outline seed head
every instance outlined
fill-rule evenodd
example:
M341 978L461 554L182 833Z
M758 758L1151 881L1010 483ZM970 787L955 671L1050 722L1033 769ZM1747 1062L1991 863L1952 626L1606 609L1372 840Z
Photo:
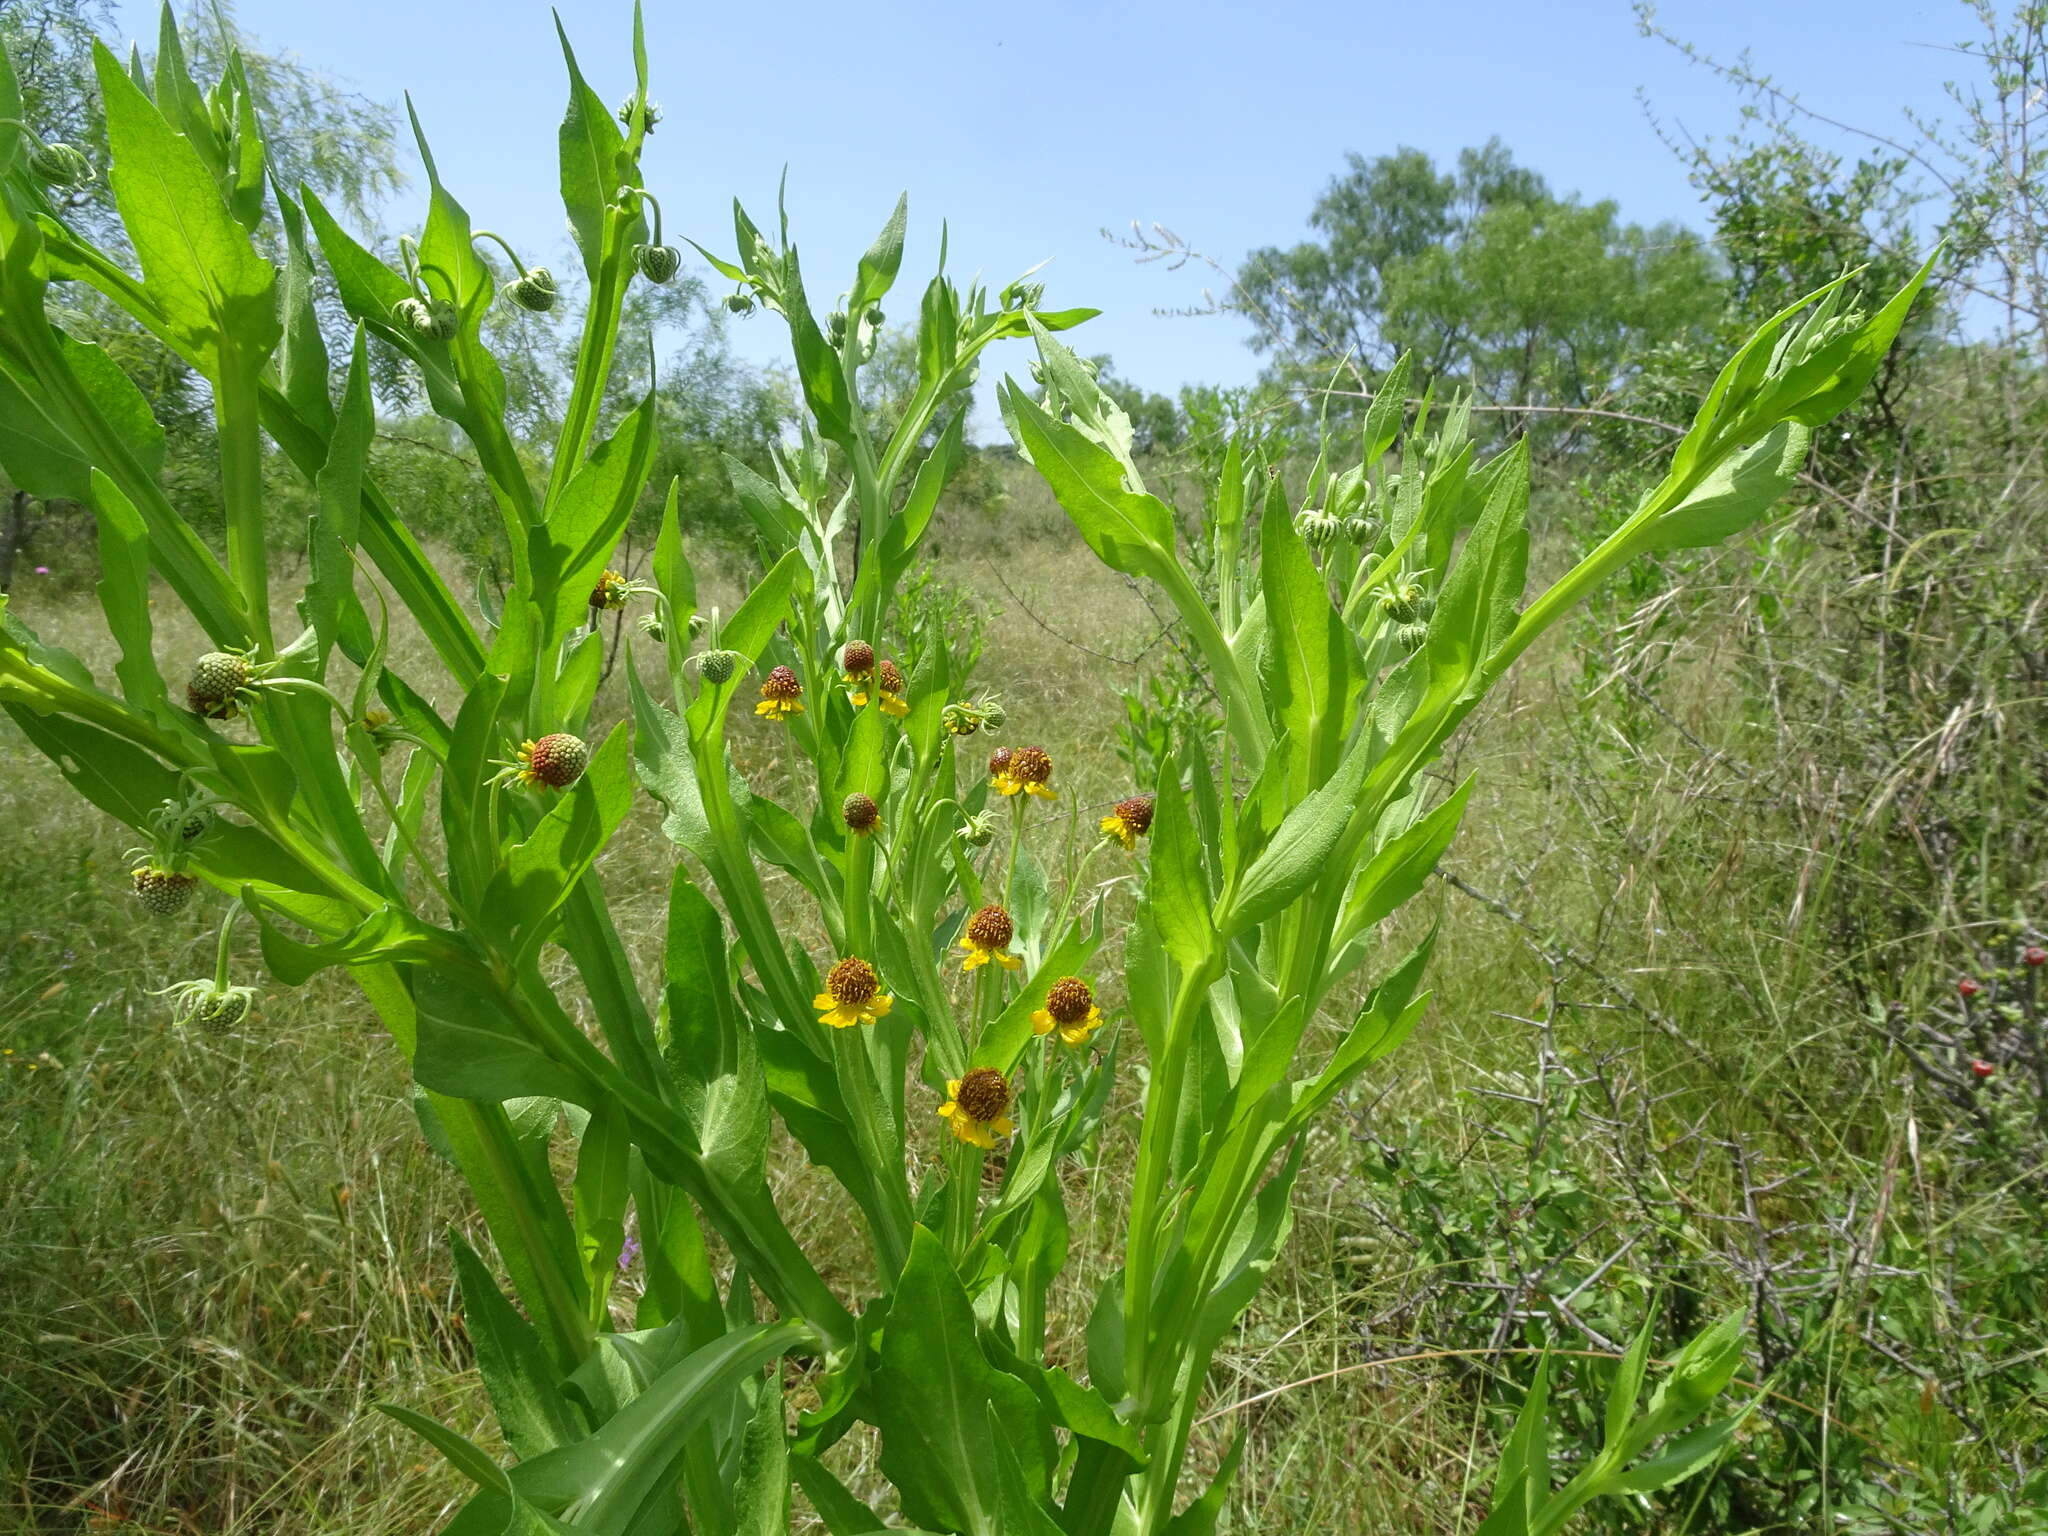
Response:
M665 284L675 277L682 263L681 253L676 248L663 245L640 244L634 247L635 263L642 275L655 284Z
M588 765L590 754L587 744L580 738L568 733L553 733L522 745L519 753L528 783L560 789L570 786L582 776Z
M828 993L837 1004L857 1007L870 1001L878 992L879 980L872 966L862 958L848 957L840 960L829 970L825 985Z
M998 950L1006 948L1014 937L1014 925L1010 916L1002 906L990 904L980 909L970 918L966 928L966 935L970 942L982 949Z
M996 1121L1004 1115L1011 1103L1010 1088L1002 1074L994 1069L984 1067L970 1070L961 1079L954 1097L959 1109L973 1120L985 1124Z
M881 688L887 693L902 695L905 691L905 680L900 668L894 660L885 659L880 662L878 675Z
M1083 1021L1095 1005L1092 991L1087 982L1077 977L1067 977L1053 983L1046 996L1046 1009L1057 1024L1070 1025Z
M1008 767L1009 776L1026 786L1048 784L1054 766L1049 755L1041 746L1023 746L1011 752Z
M132 870L133 888L142 905L153 914L160 916L174 916L188 905L199 884L198 877L188 872L169 869L154 865L141 865Z
M875 801L868 795L856 792L846 796L842 804L842 817L846 826L858 835L871 834L879 824L879 809Z
M1957 990L1961 997L1967 1000L1973 999L1980 995L1984 989L1981 983L1972 977L1965 976L1957 982Z
M250 673L247 658L239 653L214 651L203 654L195 664L187 685L188 709L206 719L225 720L234 718L239 711L239 694L247 687Z
M866 641L856 639L848 641L842 649L841 658L841 669L849 678L860 679L868 675L876 666L876 654L871 644Z

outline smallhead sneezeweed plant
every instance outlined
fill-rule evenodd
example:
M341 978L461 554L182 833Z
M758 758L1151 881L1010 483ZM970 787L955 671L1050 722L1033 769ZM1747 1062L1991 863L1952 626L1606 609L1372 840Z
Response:
M1379 940L1454 836L1470 785L1441 794L1421 773L1506 669L1598 581L1647 552L1713 543L1753 524L1793 482L1810 436L1864 388L1920 284L1865 314L1835 284L1770 322L1722 371L1660 482L1594 551L1524 607L1528 457L1520 444L1480 462L1460 409L1406 421L1407 363L1387 377L1358 434L1327 441L1304 494L1233 446L1191 562L1180 517L1142 482L1125 418L1056 335L1093 312L1042 309L1042 284L959 288L940 271L915 303L917 389L885 434L860 388L905 250L900 203L829 315L814 311L784 219L768 235L736 208L731 301L786 320L806 419L773 478L731 468L769 562L734 613L699 616L679 497L669 489L647 582L612 567L655 460L656 402L612 402L623 302L633 283L669 281L681 260L642 177L649 67L636 30L633 92L615 111L569 62L559 184L583 270L562 284L477 232L419 141L432 196L425 227L387 262L346 233L312 192L275 185L243 68L203 89L190 78L168 13L154 67L97 54L111 163L91 168L35 137L0 62L0 463L20 486L93 509L115 662L104 679L0 610L0 704L75 790L144 839L129 879L149 921L222 923L217 973L170 990L166 1010L205 1028L243 1028L250 985L228 975L227 923L253 921L275 984L346 968L413 1067L423 1130L474 1191L496 1264L452 1237L464 1316L511 1464L400 1404L389 1408L475 1484L449 1532L781 1532L797 1488L834 1536L903 1526L984 1536L1188 1536L1214 1530L1239 1457L1199 1487L1182 1474L1209 1367L1286 1240L1306 1126L1416 1026L1431 942L1388 956ZM1121 860L1142 893L1120 920L1048 880L1028 845L1076 814L1024 708L980 695L945 643L903 646L892 605L963 449L964 405L983 349L1003 337L1036 341L1035 385L1000 388L1008 429L1098 557L1162 594L1204 661L1227 720L1214 752L1195 742L1085 829L1093 860ZM1741 1418L1704 1419L1741 1359L1739 1317L1703 1334L1650 1391L1647 1330L1616 1371L1601 1453L1553 1485L1541 1371L1497 1473L1488 1536L1554 1531L1593 1496L1657 1490L1710 1463ZM370 472L372 347L402 358L489 479L513 575L496 612L459 603ZM162 488L163 433L116 364L52 319L80 289L125 313L207 381L215 420L226 536L217 550ZM1069 1256L1061 1167L1094 1149L1115 1079L1143 1063L1127 1229L1079 1336L1048 1360L1048 1297ZM507 383L481 331L493 303L543 312L582 301L581 351L552 454L523 459L506 424ZM602 861L638 786L678 847L659 973L636 974L607 900ZM766 1169L781 1136L842 1187L872 1266L829 1283L779 1213ZM266 549L266 473L308 484L307 578L285 620ZM45 196L54 174L107 176L128 248L96 249ZM782 732L803 803L780 805L729 766L729 730ZM635 610L619 706L599 712L605 612ZM828 1453L850 1433L872 1435L890 1491L847 1488ZM316 247L355 336L332 360L313 303ZM401 676L386 642L396 613L438 661ZM175 599L205 640L172 657L154 626ZM646 1281L634 1307L612 1294L630 1221ZM785 1406L783 1357L806 1374L802 1413Z

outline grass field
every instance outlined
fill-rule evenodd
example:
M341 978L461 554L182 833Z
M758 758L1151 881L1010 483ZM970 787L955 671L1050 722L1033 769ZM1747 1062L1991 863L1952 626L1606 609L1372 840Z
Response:
M1830 721L1772 715L1753 686L1759 591L1829 592L1825 564L1783 570L1751 548L1663 573L1664 585L1601 609L1526 666L1437 770L1447 783L1482 769L1464 831L1410 924L1441 920L1433 1007L1419 1035L1315 1134L1287 1255L1215 1371L1192 1470L1210 1471L1242 1432L1247 1462L1225 1519L1228 1531L1464 1531L1485 1510L1483 1475L1538 1344L1573 1350L1558 1418L1591 1444L1606 1357L1654 1310L1665 1347L1732 1302L1758 1309L1750 1383L1772 1392L1724 1467L1657 1514L1620 1505L1601 1515L1611 1530L1978 1530L2032 1530L2048 1394L2037 1165L2044 1145L2015 1106L2001 1142L1917 1086L1867 1007L1874 990L1925 1011L2005 935L1966 926L2020 914L1930 911L1852 940L1834 914L1912 904L1858 839L1812 747ZM458 1479L370 1406L394 1398L478 1433L488 1414L470 1364L442 1233L452 1225L482 1243L455 1176L421 1140L402 1061L337 972L295 991L266 986L252 1015L226 1037L172 1027L157 989L210 970L213 934L198 915L143 925L126 890L123 834L76 799L10 729L0 732L0 1168L0 1516L22 1531L424 1533L459 1495ZM1014 482L997 515L955 508L933 544L935 578L987 626L982 678L1010 707L1009 739L1044 742L1082 826L1130 786L1124 694L1170 661L1170 642L1136 588L1098 565L1032 484ZM1077 1265L1053 1329L1072 1347L1127 1196L1115 1109L1097 1164L1068 1173ZM672 851L644 802L605 857L621 930L652 964ZM99 669L110 655L89 596L59 574L17 595L19 616ZM775 1175L793 1228L827 1273L846 1225L826 1181L785 1153ZM1560 501L1536 525L1539 562L1569 555L1579 511ZM735 732L748 774L785 793L771 731ZM853 1436L833 1456L856 1485L868 1444ZM1776 630L1781 646L1823 633L1818 620Z

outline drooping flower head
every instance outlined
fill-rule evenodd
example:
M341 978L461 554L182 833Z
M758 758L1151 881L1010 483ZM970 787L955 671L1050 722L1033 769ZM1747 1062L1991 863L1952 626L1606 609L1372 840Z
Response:
M1012 1100L1010 1087L1000 1072L986 1067L969 1070L963 1078L947 1081L948 1099L936 1112L948 1121L953 1133L960 1141L989 1150L994 1149L994 1136L1011 1134L1015 1127L1008 1113Z
M1034 1032L1041 1036L1057 1031L1063 1044L1077 1048L1084 1045L1102 1022L1101 1013L1087 982L1077 977L1066 977L1053 983L1047 994L1045 1006L1032 1013Z
M197 876L187 871L150 863L134 867L131 876L135 894L146 910L158 916L174 916L189 904L200 883Z
M613 611L625 608L632 593L632 586L621 573L608 569L603 573L591 593L589 605L592 609L602 611Z
M820 1009L820 1021L837 1029L876 1021L888 1013L893 1005L893 997L881 992L879 978L871 965L863 959L848 956L838 961L827 974L824 991L814 996L813 1005Z
M842 803L842 818L846 826L857 835L865 837L873 833L879 827L879 809L875 801L868 795L857 792L847 795Z
M990 759L991 786L1006 797L1024 793L1050 800L1058 798L1049 785L1054 766L1049 754L1040 746L1025 746L1012 749L1000 749Z
M1135 796L1118 801L1109 814L1100 819L1099 826L1105 838L1117 840L1127 851L1134 851L1138 840L1148 832L1153 820L1154 802L1151 796Z
M992 904L983 907L972 915L965 926L961 946L966 956L962 968L971 971L992 961L1010 970L1018 969L1022 960L1009 952L1008 947L1014 936L1014 924L1008 912L1001 906Z
M882 659L877 670L880 698L879 707L883 713L900 718L908 714L909 706L904 697L905 681L900 668L893 660ZM868 690L863 685L851 695L851 702L857 708L865 707L869 700Z
M778 665L771 670L760 689L760 700L755 707L755 715L775 720L785 720L804 711L804 706L801 700L803 689L795 674L789 667Z

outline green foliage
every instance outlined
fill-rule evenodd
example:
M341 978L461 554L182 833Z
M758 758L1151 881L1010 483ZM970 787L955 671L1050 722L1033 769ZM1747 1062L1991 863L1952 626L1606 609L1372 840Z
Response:
M429 1415L387 1404L475 1489L444 1530L641 1532L688 1517L710 1531L786 1522L793 1476L857 1529L866 1519L815 1458L863 1423L906 1514L948 1532L1182 1536L1213 1530L1239 1464L1234 1451L1189 1503L1181 1486L1211 1367L1284 1252L1311 1125L1417 1027L1434 938L1390 948L1382 924L1418 894L1461 820L1470 786L1437 801L1426 774L1510 666L1607 575L1646 554L1738 533L1785 487L1786 456L1869 383L1926 274L1866 315L1833 284L1770 319L1723 370L1661 480L1599 546L1524 607L1531 463L1525 442L1479 464L1463 407L1402 430L1397 396L1321 447L1300 512L1256 436L1222 450L1209 549L1190 567L1183 514L1142 476L1132 418L1058 334L1094 312L1042 309L1042 285L956 286L939 268L919 301L909 394L880 397L863 382L908 243L901 201L854 272L846 311L819 319L782 209L770 235L736 205L733 258L706 259L788 327L803 416L765 469L724 461L766 567L733 612L700 616L681 486L653 487L667 411L632 366L635 295L676 275L644 169L650 69L635 21L633 98L615 119L569 52L559 187L586 268L574 363L539 464L523 449L488 313L507 287L413 121L432 195L425 227L388 262L308 186L302 209L355 330L339 392L315 365L318 318L237 53L202 95L167 16L156 71L140 79L100 53L116 205L141 277L54 216L18 166L0 184L0 375L18 409L0 446L8 471L90 504L105 530L101 609L121 654L108 682L0 610L0 706L82 795L259 922L264 964L286 986L344 968L412 1067L423 1128L466 1179L513 1295L460 1243L454 1261L513 1465ZM1100 561L1162 597L1223 703L1222 738L1166 744L1150 788L1048 858L1057 765L1021 728L983 772L965 697L977 647L916 569L941 496L962 459L965 394L990 343L1034 339L1038 390L1006 379L999 398L1017 443ZM1741 1359L1739 1317L1701 1335L1638 1412L1641 1356L1622 1373L1600 1458L1552 1490L1540 1374L1486 1530L1550 1530L1595 1496L1655 1492L1707 1463L1735 1421L1693 1429ZM376 475L370 349L398 359L489 489L510 577L480 623L447 588ZM222 490L224 560L162 492L161 439L132 383L50 320L52 270L93 285L209 385ZM1138 1100L1128 1224L1087 1326L1087 1381L1054 1363L1046 1326L1068 1262L1066 1169L1101 1154L1113 1114ZM658 986L642 989L609 867L639 783L684 859L669 882ZM303 633L274 635L266 435L311 488ZM826 1177L865 1262L841 1271L800 1238L772 1170L795 1149ZM1120 937L1128 1020L1107 1021L1087 974L1114 947L1089 867L1106 855L1142 893ZM144 572L154 566L207 652L162 673ZM624 656L627 720L608 699L598 620L638 603L650 620ZM649 1302L627 1328L609 1303L630 1227L649 1260ZM786 1445L779 1361L810 1361L817 1401ZM651 583L617 570L636 519L654 523ZM392 654L394 607L434 654ZM282 254L257 243L273 211L289 231ZM215 816L174 845L195 803Z

